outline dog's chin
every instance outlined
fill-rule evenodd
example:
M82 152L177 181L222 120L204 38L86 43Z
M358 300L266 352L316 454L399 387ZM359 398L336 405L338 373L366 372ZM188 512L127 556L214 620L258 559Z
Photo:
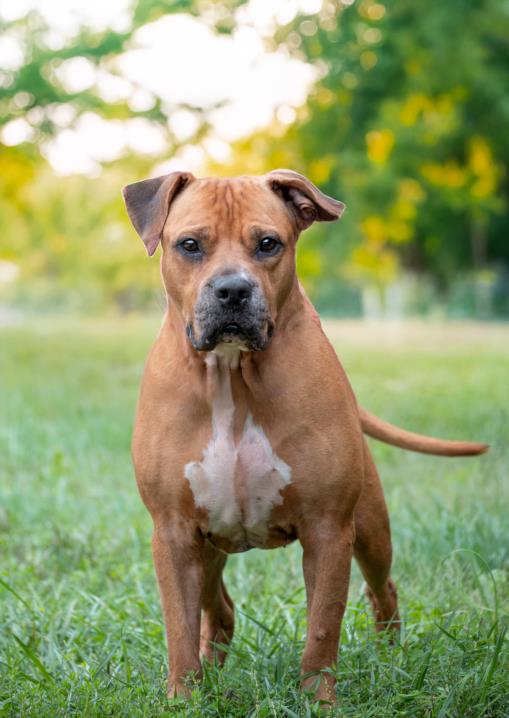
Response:
M263 331L257 327L242 326L234 323L230 323L205 330L198 334L194 330L192 324L188 324L186 331L188 339L196 350L202 352L207 352L212 351L219 345L227 345L232 348L235 348L241 351L262 351L266 349L270 342L273 332L273 326L269 321Z
M226 327L225 331L220 332L217 338L216 347L222 344L226 344L232 348L238 349L242 351L250 351L250 346L248 338L240 329L234 326Z

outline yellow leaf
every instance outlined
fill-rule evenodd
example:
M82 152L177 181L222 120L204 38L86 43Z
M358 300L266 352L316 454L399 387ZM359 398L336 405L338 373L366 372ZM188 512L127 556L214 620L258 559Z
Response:
M386 129L382 130L376 130L369 132L366 136L367 152L369 159L373 162L381 164L385 162L389 157L394 146L395 140L394 134L391 130Z

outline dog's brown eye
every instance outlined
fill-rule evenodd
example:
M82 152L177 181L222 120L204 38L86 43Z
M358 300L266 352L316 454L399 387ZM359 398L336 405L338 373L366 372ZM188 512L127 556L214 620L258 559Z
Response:
M179 247L181 247L185 252L190 253L196 253L200 251L200 247L196 239L190 238L186 238L179 242Z
M260 241L258 247L258 252L262 254L269 255L273 255L278 251L281 246L281 244L279 240L273 237L263 237Z

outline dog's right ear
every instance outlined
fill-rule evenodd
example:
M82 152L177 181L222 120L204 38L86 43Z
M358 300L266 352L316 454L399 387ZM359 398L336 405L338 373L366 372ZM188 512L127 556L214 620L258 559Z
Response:
M124 187L122 192L129 217L136 231L144 242L149 256L153 255L161 239L163 228L168 215L171 203L177 194L189 183L195 179L194 174L183 172L174 172L166 175L133 183Z

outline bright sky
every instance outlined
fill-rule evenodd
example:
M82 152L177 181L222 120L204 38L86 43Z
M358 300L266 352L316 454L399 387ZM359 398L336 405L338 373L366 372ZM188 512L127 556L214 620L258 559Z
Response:
M210 136L204 143L205 150L217 160L225 159L229 151L229 142L269 123L275 109L281 122L291 122L294 117L294 108L304 103L317 71L309 65L290 58L282 51L267 53L263 46L263 37L271 34L278 23L289 22L299 10L312 14L320 9L323 0L250 0L249 4L238 10L238 28L232 36L215 35L204 22L185 15L169 15L141 28L136 34L132 46L110 69L99 74L85 57L73 58L62 64L58 70L59 79L69 91L84 89L96 83L103 98L108 102L127 97L133 110L150 107L155 93L163 99L172 129L182 142L191 136L198 122L192 112L176 108L181 103L208 108L223 102L223 107L211 110L209 117L213 128ZM48 143L44 151L56 171L65 174L76 172L97 174L100 160L113 160L128 146L141 151L159 153L165 149L164 133L141 119L107 122L95 114L88 113L80 118L74 127L66 127L73 120L71 108L61 108L54 118L62 128L56 139ZM2 0L0 15L6 19L18 18L32 8L38 8L50 26L49 45L57 48L64 38L74 33L81 22L98 29L108 27L122 31L129 23L129 0ZM169 171L178 167L197 171L205 158L203 147L186 145L178 157L169 158L162 169ZM0 40L0 65L14 68L22 63L23 57L15 39L3 36ZM21 118L5 125L2 138L7 144L14 144L30 138L30 124Z

